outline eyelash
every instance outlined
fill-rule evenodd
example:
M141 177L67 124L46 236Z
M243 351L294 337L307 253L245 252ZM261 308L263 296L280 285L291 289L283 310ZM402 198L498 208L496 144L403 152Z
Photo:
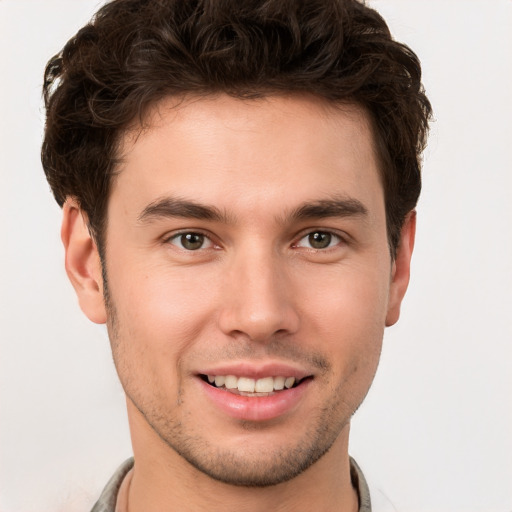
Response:
M329 230L317 229L303 233L297 241L292 244L293 249L302 247L309 250L323 252L339 245L347 243L346 239L341 235ZM187 252L195 252L202 249L206 250L220 247L214 243L210 236L200 231L194 231L182 231L174 234L166 238L164 242L176 246L180 249ZM188 236L200 237L200 244L196 249L188 248L183 245L184 238ZM321 237L327 236L328 245L325 247L312 247L313 238L316 234L321 236L316 238L322 243ZM301 245L301 241L308 239L309 246ZM188 241L194 245L194 239ZM204 242L208 242L208 246L204 247Z
M308 239L309 247L304 248L315 251L322 251L322 252L347 242L341 235L329 230L317 229L315 230L311 230L309 231L299 238L298 242L294 243L292 247L305 247L299 244L304 240ZM328 238L328 245L325 247L311 247L313 240L310 238L316 235L327 236ZM336 243L331 244L334 240Z
M210 249L218 247L212 240L210 236L200 231L182 231L174 234L168 237L164 240L165 242L176 246L180 249L184 251L190 252L194 252L203 249ZM194 249L184 247L182 242L184 237L191 235L202 238L201 246ZM209 242L209 247L203 247L204 242ZM177 240L180 243L172 243Z

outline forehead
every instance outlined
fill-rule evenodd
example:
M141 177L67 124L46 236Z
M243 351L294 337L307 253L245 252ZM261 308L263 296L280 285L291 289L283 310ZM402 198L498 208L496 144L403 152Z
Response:
M372 190L382 194L370 123L364 110L354 105L333 105L317 97L303 95L275 96L247 100L218 95L204 97L166 98L149 111L143 126L136 126L124 135L120 148L120 162L117 179L113 181L112 200L125 194L127 205L143 207L159 196L181 196L233 208L251 205L257 207L276 202L284 207L294 208L294 203L335 195L366 195Z

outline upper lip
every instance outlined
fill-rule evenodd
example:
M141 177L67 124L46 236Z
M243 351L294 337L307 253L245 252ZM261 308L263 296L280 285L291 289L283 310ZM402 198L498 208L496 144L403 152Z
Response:
M196 372L201 375L223 375L221 376L233 375L239 377L246 377L256 379L272 376L273 377L281 376L284 377L295 377L296 381L312 375L311 373L304 369L290 364L278 362L261 363L249 362L232 362L211 366Z

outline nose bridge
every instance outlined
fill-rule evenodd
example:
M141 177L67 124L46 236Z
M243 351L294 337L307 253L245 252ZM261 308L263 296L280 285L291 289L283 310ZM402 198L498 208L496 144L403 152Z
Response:
M233 255L230 272L230 282L226 289L227 296L221 314L221 329L228 334L243 333L252 340L263 342L268 341L274 335L278 333L294 332L297 328L299 319L291 300L291 283L287 275L284 258L270 248L261 244L257 244L240 249Z

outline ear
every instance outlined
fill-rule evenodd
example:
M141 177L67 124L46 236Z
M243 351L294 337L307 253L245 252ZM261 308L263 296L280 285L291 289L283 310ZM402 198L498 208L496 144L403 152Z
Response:
M61 230L61 236L65 249L65 266L67 274L76 292L81 309L90 320L96 323L106 323L106 312L103 295L103 285L101 263L97 247L89 231L85 216L75 200L68 198L63 207L63 218Z
M401 231L401 235L396 257L393 263L392 270L387 314L386 319L386 327L390 326L394 324L398 321L400 314L400 306L408 286L410 275L410 264L414 246L416 226L416 211L411 211L407 216Z

